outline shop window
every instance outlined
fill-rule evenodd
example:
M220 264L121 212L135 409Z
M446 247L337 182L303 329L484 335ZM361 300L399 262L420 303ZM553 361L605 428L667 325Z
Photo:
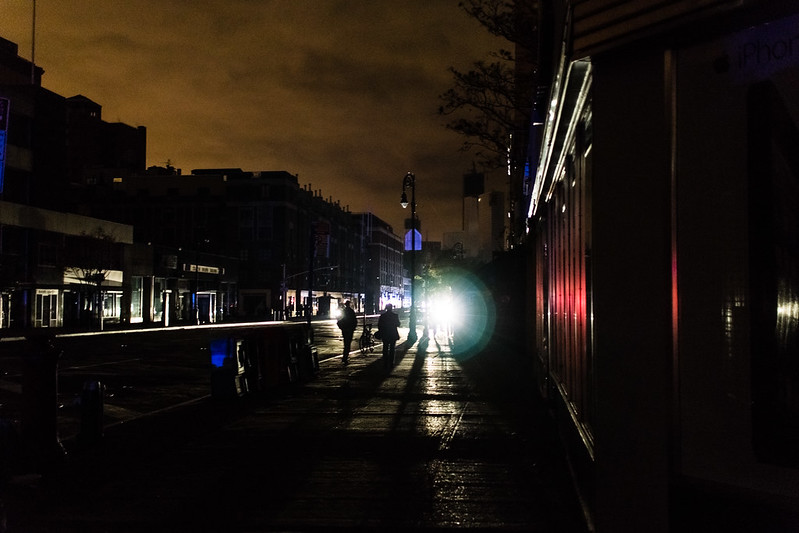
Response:
M132 276L131 281L131 310L130 321L134 323L143 321L143 315L142 311L143 305L143 278L140 276Z
M34 322L34 327L58 327L58 290L37 290L35 299Z
M109 320L119 320L121 316L121 311L122 291L106 291L103 295L103 318Z

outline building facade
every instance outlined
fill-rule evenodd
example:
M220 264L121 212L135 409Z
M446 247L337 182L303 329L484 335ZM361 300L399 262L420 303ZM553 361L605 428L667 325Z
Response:
M799 10L796 2L727 1L622 3L609 8L606 2L589 0L572 2L541 2L543 26L555 30L542 48L540 71L547 86L531 124L529 160L534 177L528 198L528 243L535 256L529 276L536 290L528 322L539 387L556 412L591 520L597 531L690 531L700 522L724 531L786 531L799 527L799 371L799 344L796 199L799 171L794 158L799 120L796 84L799 62L796 44Z
M402 307L405 300L406 287L409 287L408 274L403 271L403 239L394 233L392 226L371 213L360 213L353 215L356 224L362 227L364 256L361 263L364 271L365 303L364 311L368 313L376 313L382 310L389 303L398 308Z
M76 204L85 182L80 176L98 176L97 169L106 166L125 173L143 171L146 130L119 124L109 124L101 120L100 106L84 98L68 99L41 87L42 69L19 57L16 44L0 38L0 95L8 104L5 137L6 142L0 193L0 289L2 296L0 325L5 328L102 326L103 322L118 322L130 319L130 275L136 274L125 266L128 246L132 245L132 228L105 220L68 213Z
M130 276L142 274L126 264L126 247L132 244L133 227L83 216L52 211L30 206L0 201L0 328L22 329L45 327L101 327L103 322L119 322L123 316L123 309L130 300L130 291L125 289L132 283Z
M5 325L22 327L80 325L89 310L107 306L114 311L100 317L119 323L189 324L238 319L272 320L296 315L329 317L348 299L358 312L367 309L366 286L371 286L371 311L402 300L401 245L389 226L371 215L353 216L349 209L284 171L245 172L237 168L197 169L186 175L171 166L146 168L146 129L102 120L102 106L82 95L65 98L41 87L42 69L19 57L16 45L3 39L0 43L0 97L11 101L2 200L47 220L58 220L58 213L78 213L92 221L76 235L41 232L37 221L10 219L0 225L0 249L4 254L3 285L6 293L18 284L47 284L55 298L4 298ZM105 257L107 263L71 276L60 275L71 266L60 262L47 280L37 263L20 271L11 259L21 254L33 261L41 260L32 251L41 250L41 259L50 256L86 263ZM114 254L99 253L110 241L108 228L129 227L133 234L113 243ZM109 300L92 302L87 287L77 292L69 288L83 278L97 283L95 293ZM79 256L69 241L85 239L95 251L92 258ZM44 305L59 309L54 320L21 318L44 314ZM43 306L12 312L13 305L40 300ZM99 274L114 271L113 279Z
M357 310L363 306L362 240L361 226L353 222L351 214L337 203L323 198L309 186L300 186L296 176L284 171L245 172L240 169L199 169L185 175L176 171L160 172L151 169L150 175L116 179L102 215L126 221L135 227L137 242L150 242L205 253L212 252L238 262L238 294L236 315L241 318L273 319L307 313L309 305L313 315L329 316L345 300L351 300Z

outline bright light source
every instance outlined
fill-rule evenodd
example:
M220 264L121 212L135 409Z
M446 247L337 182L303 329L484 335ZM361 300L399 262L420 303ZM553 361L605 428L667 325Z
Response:
M436 293L431 299L428 310L430 322L430 326L438 327L444 331L448 331L450 326L457 322L460 315L459 311L449 291Z
M469 272L459 272L450 279L451 292L437 304L441 309L435 312L448 317L448 323L452 331L452 353L461 358L470 357L478 352L487 345L493 334L496 321L496 310L492 294L481 280Z

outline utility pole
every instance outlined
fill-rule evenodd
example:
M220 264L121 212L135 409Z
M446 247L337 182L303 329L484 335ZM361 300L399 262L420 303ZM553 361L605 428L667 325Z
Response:
M403 208L411 207L411 303L409 319L409 330L408 340L412 343L417 340L416 323L416 258L416 229L417 225L416 218L416 205L415 194L416 190L415 183L415 174L408 172L403 180L403 190L400 203ZM406 191L407 187L411 189L411 200L410 205L407 199Z
M31 85L35 85L35 44L36 22L36 0L33 0L32 5L33 5L32 22L32 40L31 47L32 45L31 58Z

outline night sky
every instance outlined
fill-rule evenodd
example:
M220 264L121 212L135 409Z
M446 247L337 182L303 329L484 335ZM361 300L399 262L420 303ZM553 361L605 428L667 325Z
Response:
M463 139L444 127L446 120L438 115L439 96L452 85L450 66L463 70L506 44L490 35L458 7L457 0L191 0L37 0L35 62L45 70L42 86L66 97L82 94L103 106L103 120L147 127L147 164L164 166L167 161L187 174L194 168L237 167L247 170L286 170L354 212L370 210L393 225L398 235L409 212L399 206L403 176L410 170L416 174L418 211L425 239L440 240L442 232L460 230L462 174L471 169L472 156L458 151ZM0 36L17 43L21 57L31 59L32 0L0 0ZM500 172L493 189L505 186Z

